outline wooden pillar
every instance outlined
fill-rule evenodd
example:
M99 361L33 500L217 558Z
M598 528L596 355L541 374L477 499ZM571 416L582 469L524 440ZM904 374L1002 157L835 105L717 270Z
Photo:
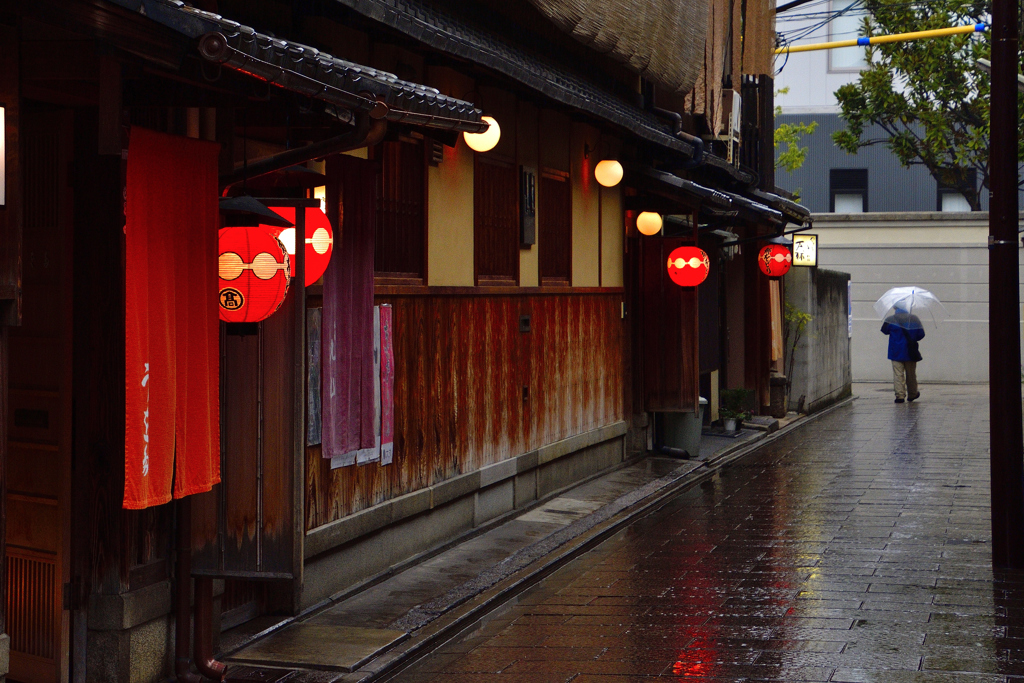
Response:
M72 680L126 680L129 664L128 631L89 628L89 602L117 604L129 587L130 544L147 513L122 510L124 478L125 389L123 184L121 154L99 154L99 112L80 108L75 117L73 236L73 332L74 452L71 495ZM153 544L164 544L165 540L153 535Z
M21 312L22 203L19 131L20 99L20 44L17 29L0 25L0 105L5 109L5 205L0 208L0 317L0 324L19 324Z
M991 437L990 465L991 477L992 558L994 569L1024 570L1024 428L1018 406L1021 401L1021 385L1016 379L1021 360L1019 292L1018 173L1017 151L1018 144L1017 77L1019 6L1012 0L996 0L993 5L990 127L991 131L990 155L991 183L989 250L989 334Z
M0 683L5 681L9 666L10 639L6 632L6 505L8 449L7 445L8 419L9 412L8 407L9 362L8 347L8 327L0 322Z
M10 641L6 631L6 503L8 447L8 417L9 355L8 351L9 325L19 324L21 315L22 206L19 130L20 98L20 38L16 29L8 26L0 26L0 106L4 106L5 116L4 136L5 144L5 205L0 207L0 683L4 681L9 668Z

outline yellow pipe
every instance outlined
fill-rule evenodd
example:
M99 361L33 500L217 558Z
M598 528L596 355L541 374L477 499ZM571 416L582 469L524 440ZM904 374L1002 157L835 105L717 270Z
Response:
M889 35L865 37L849 40L781 47L775 50L775 54L792 53L868 45L916 40L951 35L979 32L983 32L987 28L984 23L936 29Z

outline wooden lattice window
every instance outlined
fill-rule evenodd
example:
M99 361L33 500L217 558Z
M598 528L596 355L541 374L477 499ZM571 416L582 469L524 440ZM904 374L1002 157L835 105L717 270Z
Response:
M474 243L476 280L478 285L517 285L519 272L518 185L518 173L514 164L500 160L477 155L474 183Z
M570 184L568 173L545 170L541 175L538 202L538 230L539 264L541 285L569 286L571 277L571 228L572 221Z
M374 269L378 280L389 280L398 283L422 283L425 271L425 218L426 164L422 142L417 139L383 142L377 149L377 202Z

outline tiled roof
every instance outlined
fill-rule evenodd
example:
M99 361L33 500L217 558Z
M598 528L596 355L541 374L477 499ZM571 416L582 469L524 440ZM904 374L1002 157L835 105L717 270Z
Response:
M116 3L143 13L150 18L193 39L220 34L232 54L252 68L253 73L277 85L319 99L325 99L354 109L373 110L379 100L389 107L385 118L429 127L480 132L487 127L481 120L482 112L471 103L444 95L434 88L398 79L394 74L340 59L307 45L270 36L216 14L199 10L175 0L111 0Z
M734 204L753 213L759 217L777 223L786 223L786 217L779 211L764 204L738 194L727 192L725 193L733 200Z
M647 141L690 157L695 153L692 145L672 134L670 127L652 114L620 98L541 54L530 53L495 33L482 30L441 10L415 0L335 0L363 16L386 25L435 49L483 65L516 81L553 100L618 126Z
M693 198L720 208L727 208L732 206L732 199L728 194L679 177L673 174L647 167L631 166L630 171L636 173L669 191L686 195Z
M812 221L809 209L794 202L773 193L766 192L759 190L751 190L751 194L757 199L762 202L781 212L793 223L810 225Z
M628 165L627 170L644 185L698 200L710 215L718 215L724 211L732 213L737 210L754 214L758 219L776 223L782 223L789 219L788 215L771 206L736 193L710 188L667 172L635 165ZM757 194L768 194L753 191Z

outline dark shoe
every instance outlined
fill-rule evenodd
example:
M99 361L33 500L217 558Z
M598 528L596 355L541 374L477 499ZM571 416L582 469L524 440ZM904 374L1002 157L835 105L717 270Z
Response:
M899 404L901 404L905 402L906 401L902 398L896 398L894 401L894 403Z
M912 402L920 397L920 392L916 392L915 394L907 398L907 402Z

